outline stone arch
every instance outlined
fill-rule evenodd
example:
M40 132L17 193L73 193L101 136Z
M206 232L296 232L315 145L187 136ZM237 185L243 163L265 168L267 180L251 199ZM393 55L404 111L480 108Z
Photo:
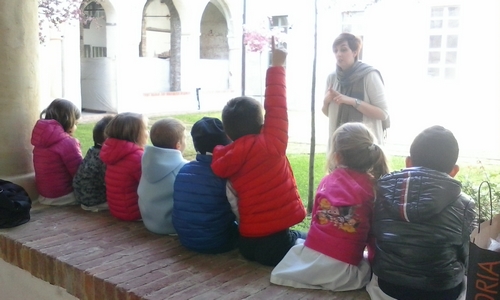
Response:
M116 45L109 44L108 41L111 40L108 35L112 34L107 27L116 26L116 13L113 5L109 1L103 0L91 0L89 1L83 1L80 9L83 10L88 6L94 3L101 7L103 10L103 16L92 20L88 29L91 30L91 33L98 36L96 40L102 44L103 40L105 45L100 47L106 47L106 54L104 57L110 56L110 54L115 52L114 47ZM85 46L85 38L86 30L84 22L80 22L80 48L81 58L86 57ZM110 53L110 50L110 46L112 48ZM97 27L100 30L96 30Z
M107 57L106 23L107 23L106 12L103 6L97 1L83 1L80 9L81 9L89 19L85 19L80 22L80 55L82 58L103 57Z
M93 20L87 27L80 21L80 37L81 77L80 81L81 85L81 93L82 109L97 111L117 112L116 87L116 78L115 59L118 48L114 37L117 33L116 29L117 23L117 15L114 7L109 0L92 0L82 2L81 10L90 5L94 5L95 9L102 10L102 16Z
M200 59L222 59L227 60L229 57L228 32L228 26L226 18L219 8L221 3L215 2L219 5L215 5L211 0L206 6L200 22Z
M140 52L139 57L155 57L166 58L170 57L170 47L171 31L170 12L167 5L162 0L147 0L143 8L141 32Z

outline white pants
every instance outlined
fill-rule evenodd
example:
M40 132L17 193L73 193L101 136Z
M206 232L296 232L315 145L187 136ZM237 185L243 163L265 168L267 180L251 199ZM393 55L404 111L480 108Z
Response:
M335 291L345 291L354 290L362 288L369 282L371 273L370 265L367 260L363 259L357 267L337 260L322 254L303 245L303 239L302 243L298 244L291 248L284 258L272 271L270 281L275 284L298 288L321 289Z
M68 194L57 198L51 198L43 197L41 194L38 198L39 203L46 205L58 206L75 205L77 204L76 199L73 192L72 192Z

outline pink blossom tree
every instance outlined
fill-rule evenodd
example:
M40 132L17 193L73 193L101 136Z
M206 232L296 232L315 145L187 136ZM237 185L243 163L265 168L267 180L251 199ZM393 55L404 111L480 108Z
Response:
M281 43L285 41L286 35L275 28L270 29L269 26L264 25L259 27L254 27L244 26L244 44L247 50L251 52L257 52L261 53L266 50L266 51L270 50L271 37L274 36L276 42Z
M88 22L92 20L92 18L84 13L83 9L91 2L102 1L100 0L38 0L39 16L39 39L41 44L46 43L47 32L51 27L59 30L61 25L79 21L84 22Z
M260 27L252 27L245 25L243 27L243 43L246 51L257 53L261 54L260 55L260 94L262 97L262 87L263 83L262 72L262 54L271 50L271 39L274 35L276 43L283 43L285 39L286 34L280 32L278 28L269 28L269 21L263 23Z

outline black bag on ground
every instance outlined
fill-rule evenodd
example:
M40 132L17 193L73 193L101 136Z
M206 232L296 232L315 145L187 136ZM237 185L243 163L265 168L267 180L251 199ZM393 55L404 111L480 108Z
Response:
M0 178L0 228L11 228L25 223L30 220L30 211L32 202L26 191L20 186L9 181L1 180Z

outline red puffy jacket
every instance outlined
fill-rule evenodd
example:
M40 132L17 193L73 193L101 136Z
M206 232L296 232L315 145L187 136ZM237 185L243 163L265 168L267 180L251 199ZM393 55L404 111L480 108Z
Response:
M107 202L112 215L119 219L127 221L133 221L141 219L140 211L138 205L138 196L137 191L141 174L141 160L144 149L135 144L128 141L112 138L108 138L104 143L100 152L100 156L102 160L106 165L105 181Z
M241 137L228 146L218 146L214 149L212 167L214 173L220 177L229 179L237 194L240 219L239 228L241 235L247 237L263 237L288 228L302 221L307 216L299 195L295 179L286 154L288 139L288 120L286 98L285 71L283 67L272 67L267 70L266 83L266 96L264 106L266 111L263 128L260 134Z
M31 143L34 147L33 152L33 161L35 173L35 180L38 193L44 197L51 198L58 198L73 192L72 182L75 175L80 164L83 160L79 141L65 132L61 124L55 120L46 120L42 119L37 121L32 132Z

